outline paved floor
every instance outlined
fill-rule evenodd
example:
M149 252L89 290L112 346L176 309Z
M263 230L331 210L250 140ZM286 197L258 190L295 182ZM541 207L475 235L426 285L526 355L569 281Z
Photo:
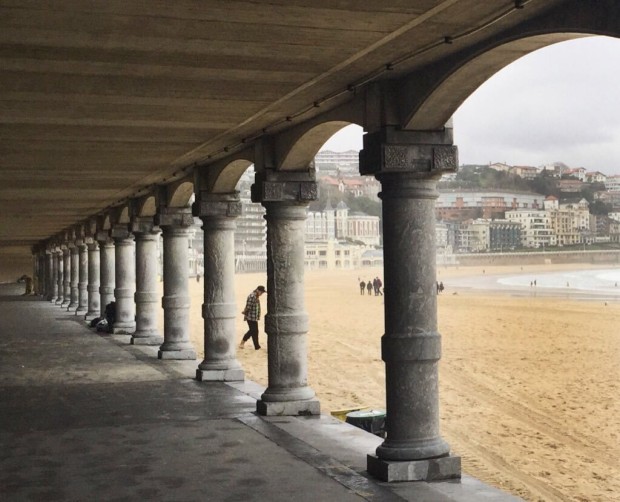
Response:
M58 307L33 297L19 296L24 285L0 285L0 499L4 501L160 500L173 501L348 501L359 500L382 501L491 501L518 500L466 476L459 482L383 484L366 477L364 457L382 441L370 434L329 417L259 417L254 414L256 398L263 390L251 381L234 385L198 382L193 378L197 361L161 361L156 358L156 348L128 345L129 336L96 335L82 320Z

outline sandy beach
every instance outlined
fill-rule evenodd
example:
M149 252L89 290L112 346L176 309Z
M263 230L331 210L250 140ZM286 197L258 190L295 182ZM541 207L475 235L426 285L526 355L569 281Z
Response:
M438 297L439 330L442 334L443 356L440 367L440 397L442 434L451 445L454 454L462 456L464 472L530 501L620 501L620 298L612 301L574 299L555 295L451 287L451 278L479 277L482 281L499 274L539 274L553 270L587 268L574 266L489 267L463 268L438 269L438 280L444 281L447 290ZM384 331L382 297L359 295L358 277L367 280L383 273L379 268L347 271L319 271L306 273L306 309L310 316L309 347L309 383L319 397L323 412L359 406L385 408L384 369L380 351L380 338ZM249 345L238 353L248 378L267 386L267 344L260 321L263 349L256 351ZM190 282L192 301L192 339L201 356L203 352L202 283ZM248 293L259 284L266 284L265 274L249 274L236 277L236 293L240 312ZM247 329L240 314L237 325L239 338Z

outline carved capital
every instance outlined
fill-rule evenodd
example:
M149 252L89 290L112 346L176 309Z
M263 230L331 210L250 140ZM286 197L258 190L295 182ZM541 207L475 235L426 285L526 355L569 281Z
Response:
M154 219L154 224L163 227L168 226L191 227L194 223L190 208L175 208L161 207Z
M159 226L155 225L153 217L136 217L132 219L130 226L131 231L135 234L159 233L160 231Z
M317 199L318 195L318 189L316 181L257 181L252 187L252 201L261 203L268 202L273 202L296 201L302 203L308 203Z
M452 138L451 134L446 133L442 136L441 132L432 132L426 133L402 131L395 132L389 129L364 136L364 148L360 153L360 173L374 175L388 173L410 173L415 174L422 178L438 178L442 173L456 172L458 168L458 150L456 146L451 144Z
M113 227L110 232L110 236L115 240L119 240L128 239L132 235L129 229L127 224L118 224Z
M212 194L202 190L198 195L197 199L192 208L193 215L198 217L205 218L219 217L226 218L235 218L241 215L242 211L242 205L239 199L238 193L226 194Z

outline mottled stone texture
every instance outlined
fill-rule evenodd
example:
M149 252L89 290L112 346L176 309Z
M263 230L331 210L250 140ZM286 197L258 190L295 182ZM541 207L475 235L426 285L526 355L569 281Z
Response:
M377 449L377 457L368 457L368 471L386 480L399 480L438 479L444 471L445 477L460 477L460 460L456 457L448 457L450 448L440 435L439 426L438 366L441 355L441 341L437 326L435 238L435 216L436 182L442 173L456 170L456 147L451 146L452 136L449 130L426 133L394 131L387 128L364 139L364 152L360 155L362 172L375 174L382 185L384 257L385 309L385 333L382 338L382 357L386 366L386 419L387 439ZM439 463L416 463L438 458L450 459Z
M265 317L265 330L268 335L268 387L257 404L257 412L264 415L280 415L317 414L321 411L314 392L307 384L307 344L308 316L305 310L304 299L304 228L306 216L306 204L295 201L284 200L280 202L265 202L267 226L267 313Z
M100 297L100 317L105 317L105 308L110 302L114 300L115 278L115 247L113 241L107 231L100 231L97 235L97 240L99 244L100 262L100 285L99 289Z
M70 290L71 288L70 302L67 307L67 311L74 311L77 309L79 300L79 291L78 287L79 281L79 250L75 243L69 244L70 250L70 265L71 275Z
M240 213L239 195L235 194L213 195L200 194L199 202L196 206L203 223L204 239L204 302L202 308L202 314L204 321L204 347L205 359L199 364L196 375L199 381L232 381L244 379L244 372L236 356L236 319L239 314L235 299L234 276L235 272L234 257L234 241L235 219Z
M116 320L114 324L113 333L118 334L132 334L135 330L136 325L135 320L135 305L134 301L135 285L135 267L134 244L134 237L127 229L127 225L120 225L113 228L111 235L113 237L115 245L115 285L114 294L116 302Z
M86 242L82 241L78 244L79 260L78 294L78 306L76 310L76 315L85 315L88 310L88 293L87 289L88 283L88 248Z
M55 256L57 272L57 292L56 305L62 305L64 298L64 287L63 289L64 281L64 265L63 254L62 249L57 249L54 255Z
M161 230L153 224L153 218L146 218L141 221L135 221L132 226L136 241L136 291L135 295L136 313L136 330L132 336L131 343L135 345L160 345L163 341L163 337L157 326L157 318L160 305L160 295L158 291L158 275L157 244Z
M158 352L158 359L196 359L196 353L190 341L189 332L189 313L190 301L188 285L188 248L189 228L194 222L189 208L174 209L170 208L161 208L165 210L157 214L156 223L162 228L164 247L164 295L162 299L162 304L164 311L164 341Z
M63 284L64 290L63 301L61 307L67 308L69 306L71 299L71 252L69 247L63 245Z
M99 247L96 241L88 243L88 283L87 287L88 297L88 310L85 317L87 321L100 316L101 307L100 304L100 254Z

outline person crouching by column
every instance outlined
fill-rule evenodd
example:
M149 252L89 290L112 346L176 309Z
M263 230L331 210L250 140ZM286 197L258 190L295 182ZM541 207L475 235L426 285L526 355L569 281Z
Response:
M243 349L246 341L251 337L256 351L260 349L259 340L258 322L260 319L261 309L259 297L266 292L265 287L260 284L247 298L246 306L242 313L244 319L247 323L249 328L247 333L243 337L241 342L238 348Z

